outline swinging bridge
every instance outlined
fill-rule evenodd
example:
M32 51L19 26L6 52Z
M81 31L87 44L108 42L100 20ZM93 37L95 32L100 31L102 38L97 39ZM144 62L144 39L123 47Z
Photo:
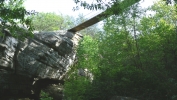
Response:
M140 1L141 0L125 0L120 3L117 3L111 6L113 7L109 8L103 12L95 16L80 24L68 30L68 32L70 32L75 33L88 27L93 25L106 18L107 18L112 15L116 15L120 14L123 10L131 6Z

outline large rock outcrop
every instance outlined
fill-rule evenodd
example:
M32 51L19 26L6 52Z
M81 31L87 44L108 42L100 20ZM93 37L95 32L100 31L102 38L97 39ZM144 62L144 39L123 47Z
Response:
M24 96L32 96L30 95L39 93L39 89L41 89L37 87L43 86L54 83L63 83L62 79L70 68L75 62L76 58L76 48L78 44L79 40L83 37L79 34L74 34L69 32L63 31L60 31L56 32L39 32L34 33L34 38L28 38L23 41L20 41L14 38L9 36L1 37L0 40L0 80L0 100L6 98L4 99L11 98L8 96L19 96L19 94L23 95Z

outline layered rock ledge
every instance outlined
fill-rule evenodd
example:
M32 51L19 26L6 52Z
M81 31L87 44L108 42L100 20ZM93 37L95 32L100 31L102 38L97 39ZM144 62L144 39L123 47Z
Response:
M37 87L44 86L48 84L57 83L63 83L62 80L67 72L74 63L75 63L76 59L76 50L79 41L82 37L79 33L74 34L66 31L58 31L56 32L35 32L34 34L34 38L28 38L23 41L18 40L10 36L5 36L0 38L0 80L0 99L5 99L1 97L17 96L21 95L26 96L27 96L38 93L40 88L37 89Z

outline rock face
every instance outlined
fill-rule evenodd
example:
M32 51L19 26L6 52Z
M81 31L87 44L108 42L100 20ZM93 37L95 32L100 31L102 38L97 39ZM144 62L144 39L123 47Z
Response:
M84 68L86 69L80 68L76 71L79 71L77 73L79 76L83 76L87 78L92 82L94 77L93 73L91 73L88 69Z
M12 96L16 96L19 94L23 94L23 96L34 94L39 92L40 91L35 88L35 85L42 86L41 84L49 82L49 84L60 82L62 83L62 80L65 75L70 68L70 66L74 64L76 59L76 48L78 44L79 40L83 37L79 34L74 34L69 32L63 31L60 31L56 32L48 32L34 33L34 38L30 38L26 39L23 41L16 40L15 38L9 36L1 37L0 40L1 41L0 46L0 96L0 100L3 98L1 97L7 97L4 95ZM32 92L30 91L33 90Z

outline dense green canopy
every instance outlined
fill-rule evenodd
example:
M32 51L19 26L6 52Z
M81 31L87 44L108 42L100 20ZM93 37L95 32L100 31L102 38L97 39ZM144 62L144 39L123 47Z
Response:
M177 40L177 14L175 5L168 5L162 0L155 3L154 5L147 9L143 9L137 4L132 6L128 9L125 9L124 12L118 15L114 15L104 21L104 28L103 32L98 37L94 38L88 37L90 36L85 36L83 41L80 43L77 54L78 58L78 62L70 72L68 80L66 80L65 85L65 89L64 91L66 100L111 100L112 97L117 96L121 96L137 98L139 100L177 100L177 46L176 47ZM87 69L94 75L94 79L92 81L87 77L79 76L76 70L80 68Z
M1 21L0 26L0 34L3 35L4 35L5 32L3 32L4 30L8 31L9 35L11 35L17 38L21 38L25 37L32 36L33 27L31 25L31 21L27 16L36 13L33 11L26 11L23 5L24 0L1 0L0 3L0 17ZM27 33L24 29L27 29L28 31Z

